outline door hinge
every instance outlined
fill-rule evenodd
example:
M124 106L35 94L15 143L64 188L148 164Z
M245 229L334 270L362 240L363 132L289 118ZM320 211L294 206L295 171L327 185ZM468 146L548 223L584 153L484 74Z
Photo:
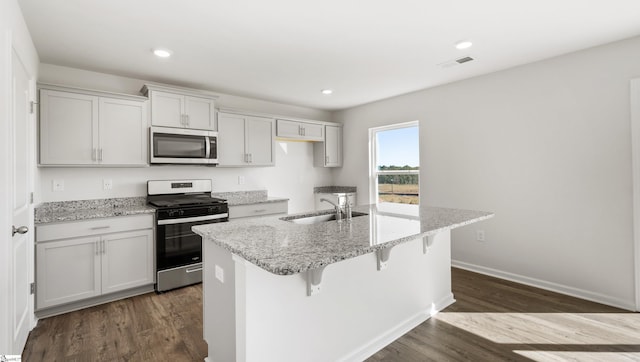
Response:
M36 282L30 284L30 293L32 296L35 292L35 283Z
M39 103L32 101L30 103L30 112L32 115L35 111L35 106L39 104Z

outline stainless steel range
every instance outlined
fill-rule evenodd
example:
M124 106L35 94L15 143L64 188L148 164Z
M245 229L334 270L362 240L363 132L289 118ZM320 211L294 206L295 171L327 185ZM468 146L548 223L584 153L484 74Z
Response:
M157 208L156 215L156 270L157 274L156 291L160 292L192 284L202 282L202 238L192 231L191 227L197 225L228 221L228 206L225 200L211 197L212 185L211 180L158 180L148 182L147 187L148 191L147 203Z

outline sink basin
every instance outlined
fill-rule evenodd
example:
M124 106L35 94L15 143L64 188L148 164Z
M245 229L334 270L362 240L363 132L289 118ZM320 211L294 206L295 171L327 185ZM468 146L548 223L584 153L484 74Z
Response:
M325 214L309 216L293 217L289 217L280 219L298 224L314 224L323 222L332 221L336 220L336 216L335 212L330 214ZM369 214L358 212L352 212L352 217L356 217L368 215Z

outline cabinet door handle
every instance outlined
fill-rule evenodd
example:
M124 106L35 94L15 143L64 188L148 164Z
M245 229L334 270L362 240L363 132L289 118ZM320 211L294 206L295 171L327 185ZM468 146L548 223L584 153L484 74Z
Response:
M306 136L306 128L304 127L302 127L302 132L303 134L301 135Z
M93 148L92 151L92 159L93 161L97 161L97 148Z
M251 153L247 154L249 155L249 163L252 163L252 154Z
M190 124L190 117L187 113L187 115L185 115L186 121L186 125L189 126Z
M108 225L104 226L101 226L91 227L91 230L97 230L110 228L110 226Z
M101 241L102 245L102 254L106 254L106 244L104 240Z
M257 209L253 211L256 213L262 213L267 211L267 209Z
M101 147L99 150L99 161L103 161L103 150Z
M325 163L328 164L329 162L329 156L326 156L325 159Z
M99 245L99 241L95 241L97 242L94 242L94 245L95 255L99 255L100 253L100 249L98 243Z

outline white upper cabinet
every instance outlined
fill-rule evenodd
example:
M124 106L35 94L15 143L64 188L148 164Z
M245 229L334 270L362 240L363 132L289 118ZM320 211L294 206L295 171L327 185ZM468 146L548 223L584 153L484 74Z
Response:
M99 158L100 164L119 165L146 165L148 161L148 155L147 136L148 126L146 110L146 104L136 101L100 97L99 103L99 144L101 145Z
M188 128L212 130L216 130L215 117L215 107L214 100L209 98L194 97L190 96L185 96L185 111Z
M151 117L152 125L156 126L185 127L184 112L184 96L177 94L158 91L152 91L149 97L151 99Z
M279 119L277 121L277 128L276 135L278 138L305 141L324 141L324 125L319 123L304 122Z
M273 166L275 163L275 144L274 140L275 130L275 120L271 118L251 116L229 113L218 113L218 153L219 167L230 166L242 167L253 166Z
M96 150L98 146L97 132L98 128L98 111L99 97L75 93L52 91L42 89L40 93L40 161L41 165L89 165L96 162Z
M148 166L147 105L146 99L142 97L98 92L72 88L41 85L40 94L40 116L39 120L40 138L39 160L41 166Z
M158 126L184 128L211 130L216 130L215 109L215 96L210 96L195 90L191 91L187 90L154 85L145 85L141 92L149 97L151 105L151 122L153 126Z
M239 115L218 113L218 141L217 145L218 149L218 166L245 166L248 160L246 155L245 140L245 124L246 117Z
M320 167L342 167L343 158L342 151L342 127L337 126L325 125L325 138L324 142L315 144L314 149L315 166Z

